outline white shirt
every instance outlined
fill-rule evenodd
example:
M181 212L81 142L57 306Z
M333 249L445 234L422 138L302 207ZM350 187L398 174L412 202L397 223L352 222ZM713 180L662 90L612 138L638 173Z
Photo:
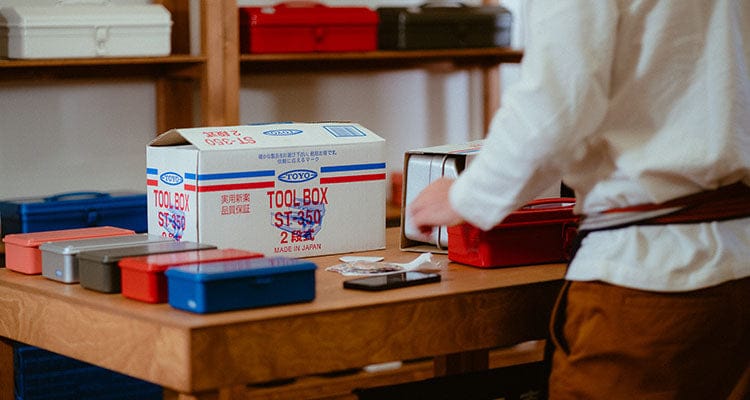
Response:
M750 184L750 0L617 0L541 1L527 0L527 41L519 82L506 90L481 152L452 186L450 204L470 223L487 230L561 178L577 192L576 212L584 215L636 204L655 203L740 181ZM590 233L566 274L570 280L599 280L623 286L656 291L691 290L750 276L750 218L715 223L638 227Z

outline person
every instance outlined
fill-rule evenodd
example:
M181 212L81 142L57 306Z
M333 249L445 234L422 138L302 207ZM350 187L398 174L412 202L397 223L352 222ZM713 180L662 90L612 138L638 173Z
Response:
M605 0L555 1L525 0L526 42L519 81L507 88L479 154L455 180L443 178L428 185L406 208L412 223L427 235L433 228L467 222L487 231L560 179L576 193L575 212L581 216L579 247L566 272L565 282L551 321L550 341L555 344L549 383L550 399L701 399L750 398L747 386L750 362L750 106L750 0Z

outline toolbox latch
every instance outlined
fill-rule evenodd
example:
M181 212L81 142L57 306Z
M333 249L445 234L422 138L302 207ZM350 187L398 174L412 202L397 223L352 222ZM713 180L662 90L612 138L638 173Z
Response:
M97 55L107 55L107 44L109 37L109 26L96 26L95 29L95 35L96 51Z

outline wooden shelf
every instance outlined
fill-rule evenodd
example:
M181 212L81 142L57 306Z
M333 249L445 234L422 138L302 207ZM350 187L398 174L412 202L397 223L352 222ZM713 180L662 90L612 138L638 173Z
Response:
M470 66L489 67L504 63L517 63L521 61L523 54L521 50L509 48L474 48L470 49L403 50L384 50L368 52L308 53L256 54L241 54L240 59L242 73L283 72L294 70L300 71L317 70L382 69L387 68L392 69L422 67L437 63L449 63L457 67Z
M23 60L0 60L0 79L5 80L28 79L95 78L113 78L139 76L183 75L195 78L200 78L199 67L205 63L205 57L199 57L187 55L173 55L165 57L141 57L107 58L55 59Z

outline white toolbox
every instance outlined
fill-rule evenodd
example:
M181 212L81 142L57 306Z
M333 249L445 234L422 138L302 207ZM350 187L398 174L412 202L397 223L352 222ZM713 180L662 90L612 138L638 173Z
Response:
M43 6L20 6L0 8L0 57L15 59L84 58L107 57L132 57L165 56L171 53L171 14L164 6L156 4L139 5L83 4L63 4Z

